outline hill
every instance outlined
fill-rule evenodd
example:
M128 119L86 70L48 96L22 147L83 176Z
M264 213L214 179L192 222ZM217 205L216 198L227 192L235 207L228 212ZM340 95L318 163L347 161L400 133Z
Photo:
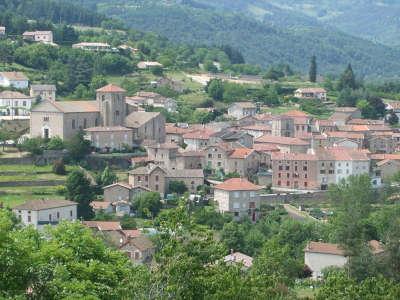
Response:
M244 14L229 13L218 11L232 4L231 11L240 11L246 3L254 3L253 12L265 1L226 1L219 1L214 6L211 1L197 1L191 0L173 1L93 0L88 4L97 4L98 11L109 16L121 18L131 27L141 30L156 32L174 41L199 45L213 45L228 44L240 50L248 63L261 65L265 67L273 64L287 63L302 71L307 71L310 56L314 54L318 57L321 73L336 73L342 71L346 64L351 62L358 74L368 76L397 76L400 63L400 50L377 44L345 34L332 28L318 25L318 21L310 19L307 24L305 16L293 17L290 26L284 25L281 17L276 17L276 22L266 23ZM294 14L276 6L268 6L278 12L286 12L288 17ZM307 25L300 26L303 23Z

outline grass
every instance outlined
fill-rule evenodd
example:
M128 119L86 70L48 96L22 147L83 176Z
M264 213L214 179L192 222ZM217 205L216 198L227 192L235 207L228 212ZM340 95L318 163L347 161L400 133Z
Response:
M0 202L2 202L5 207L9 207L11 208L24 202L30 200L51 199L60 200L64 199L64 197L56 193L58 187L54 186L50 187L44 186L36 186L34 187L8 187L0 188Z
M206 96L205 92L194 92L196 93L192 93L179 96L179 100L193 107L200 107L200 106L207 98L207 94Z
M184 88L191 90L202 90L203 88L203 86L199 83L194 81L190 78L183 72L179 71L170 71L165 73L166 77L173 80L181 82L183 84Z
M294 291L299 299L315 299L315 296L317 292L317 289L303 288L299 288Z

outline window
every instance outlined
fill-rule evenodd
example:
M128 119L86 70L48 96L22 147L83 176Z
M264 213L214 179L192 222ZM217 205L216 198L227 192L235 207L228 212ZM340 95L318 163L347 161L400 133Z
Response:
M295 170L297 173L298 170L298 166L295 166Z
M49 116L45 116L44 118L43 116L43 121L46 122L50 121L49 120Z
M234 216L237 217L239 217L239 212L234 212Z
M234 192L234 197L237 198L241 195L240 194L239 192Z
M281 178L281 173L278 173L278 178Z
M49 215L49 221L53 220L52 219L52 215L50 213Z
M118 115L120 114L118 110L116 110L115 113L116 116L120 116Z
M86 117L83 121L83 127L84 129L87 128L87 121Z
M280 179L277 183L278 186L281 186L281 182Z
M23 101L23 105L25 108L26 105L26 101Z
M290 186L290 182L288 180L286 183L287 186Z
M57 213L57 219L61 218L60 217L60 213L58 211Z
M208 154L208 158L212 158L212 154Z
M138 181L141 181L141 176L139 176L137 177Z
M136 260L140 259L140 253L137 251L135 251L134 254L134 259Z
M145 181L148 181L148 175L145 176Z
M329 174L334 174L334 170L329 170Z
M307 169L307 166L303 166L303 171L307 171L308 167Z
M159 176L157 174L155 177L155 181L159 181Z
M95 122L95 127L99 126L98 125L98 119L96 117Z
M102 95L101 97L102 101L105 101L105 95Z
M278 169L280 170L283 170L283 166L281 165L280 164Z
M325 174L325 170L320 170L320 174Z
M29 214L27 220L29 222L31 222L31 216Z
M220 162L218 162L217 165L220 166L223 164Z
M218 158L222 158L222 155L220 154L218 154Z
M287 165L285 168L287 172L290 168L291 167Z
M304 174L304 178L308 178L308 175L306 174Z
M287 178L290 178L290 174L288 172L287 174Z
M307 187L308 185L308 183L306 182L304 182L304 187Z
M237 202L236 201L233 205L234 210L235 209L239 209L240 208L240 204Z
M157 183L155 186L156 191L160 190L159 189L159 185Z
M73 211L71 209L70 211L70 217L74 216L73 215Z
M76 127L75 120L72 120L72 129L76 129L74 128Z

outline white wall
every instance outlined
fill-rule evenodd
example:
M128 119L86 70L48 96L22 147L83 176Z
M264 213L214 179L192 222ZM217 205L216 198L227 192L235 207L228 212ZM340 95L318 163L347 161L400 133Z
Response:
M322 276L322 272L325 268L334 266L337 267L342 267L346 264L348 260L346 257L339 255L320 253L309 252L305 251L305 263L312 271L312 278L316 279Z

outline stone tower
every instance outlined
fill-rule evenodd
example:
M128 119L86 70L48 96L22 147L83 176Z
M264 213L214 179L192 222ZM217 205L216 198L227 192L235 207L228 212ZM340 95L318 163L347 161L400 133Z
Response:
M123 126L125 121L126 113L126 102L125 95L126 91L120 87L112 84L110 84L101 88L96 91L96 98L100 112L100 124L105 127L114 126Z
M294 137L294 120L291 118L283 115L275 117L272 121L272 135L275 136L290 137Z

